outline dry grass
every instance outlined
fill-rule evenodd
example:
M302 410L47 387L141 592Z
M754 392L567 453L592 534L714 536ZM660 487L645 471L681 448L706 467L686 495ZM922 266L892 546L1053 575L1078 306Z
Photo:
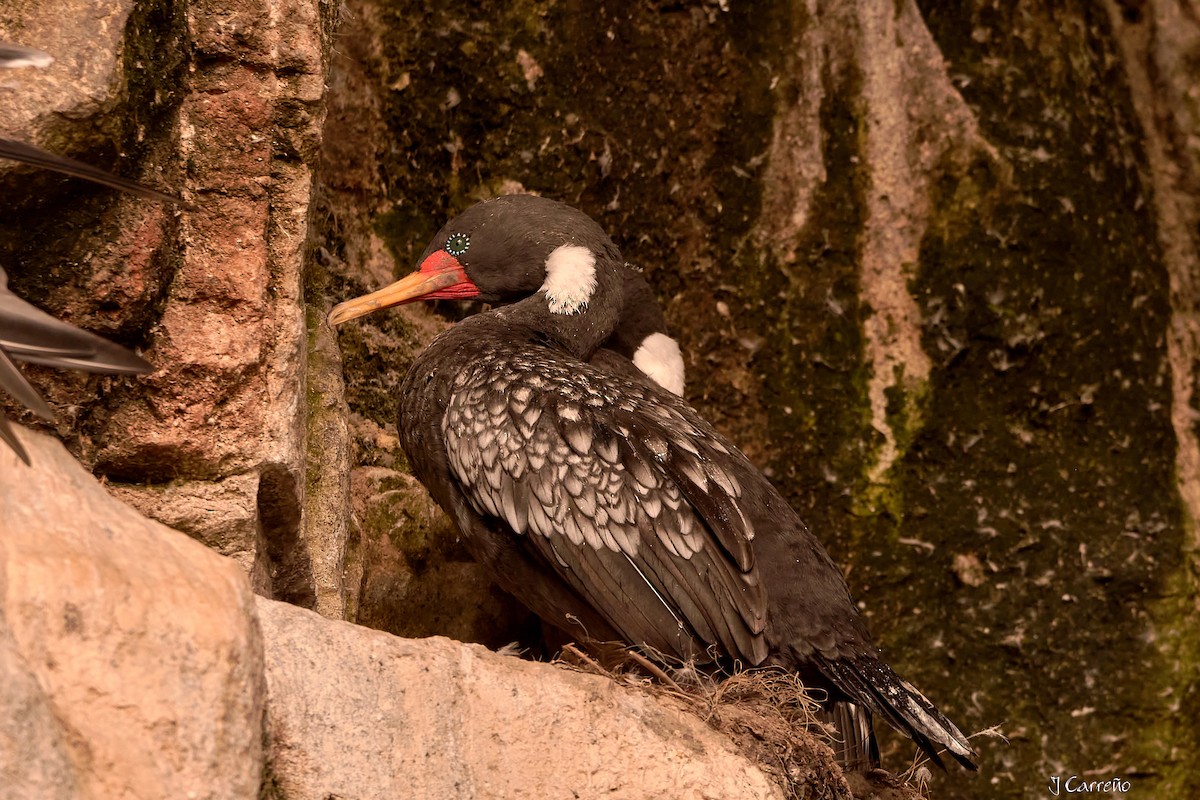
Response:
M575 669L605 675L661 697L671 697L732 740L745 755L778 780L790 800L850 800L853 795L825 740L829 735L817 718L821 700L803 686L798 677L781 669L761 669L714 674L691 665L617 645L589 645L588 653L571 644L564 648L558 662Z
M722 671L707 663L702 670L693 662L683 662L643 648L631 648L618 643L590 643L586 646L565 645L555 663L584 672L602 675L660 697L671 698L729 737L746 756L779 782L789 800L927 800L931 774L929 759L918 752L910 766L899 777L883 770L843 773L828 744L835 732L818 717L824 693L804 686L798 676L780 668ZM968 736L1004 738L998 726Z
M921 752L917 751L910 766L898 776L902 783L912 788L919 798L923 800L929 797L929 782L931 777L930 764L930 759ZM1007 738L1002 734L1001 726L997 725L976 732L967 736L969 740L981 737L998 738L1007 743ZM944 750L938 754L945 754Z

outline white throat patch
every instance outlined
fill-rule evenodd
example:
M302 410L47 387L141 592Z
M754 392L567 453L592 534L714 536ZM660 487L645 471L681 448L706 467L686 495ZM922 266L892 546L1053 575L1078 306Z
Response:
M679 345L674 339L665 334L656 332L646 337L633 356L634 365L659 385L677 395L683 395L685 383L685 369Z
M596 288L595 255L586 247L568 244L560 246L550 253L546 261L546 278L540 289L545 292L551 312L557 314L575 314L587 305Z

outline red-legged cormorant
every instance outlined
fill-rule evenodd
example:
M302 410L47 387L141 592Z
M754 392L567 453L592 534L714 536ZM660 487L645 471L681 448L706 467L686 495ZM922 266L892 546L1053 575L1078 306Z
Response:
M338 305L329 316L333 325L388 306L420 299L474 299L509 304L468 318L436 337L412 364L402 387L399 431L413 471L456 524L475 557L489 568L499 584L549 623L568 631L649 646L679 659L737 659L752 665L777 665L798 672L808 685L827 689L830 704L855 704L881 716L940 764L940 748L972 770L974 754L965 736L918 691L881 660L838 568L781 495L741 452L679 397L642 377L619 374L588 361L614 334L632 275L614 243L591 218L565 205L530 196L510 196L475 205L446 225L426 249L417 272L378 292Z

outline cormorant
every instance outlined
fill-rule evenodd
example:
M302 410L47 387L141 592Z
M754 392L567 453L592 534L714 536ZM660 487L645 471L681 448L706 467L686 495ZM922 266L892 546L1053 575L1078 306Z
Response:
M568 206L532 196L509 196L477 204L448 223L428 245L416 272L384 289L333 308L328 321L336 325L374 310L419 299L476 299L508 304L468 318L436 337L414 362L403 382L399 426L402 445L415 474L454 521L474 555L506 589L547 622L563 629L649 647L681 659L736 659L752 665L776 665L797 672L808 685L826 689L829 706L843 705L872 746L868 711L880 715L940 765L939 747L972 770L974 753L964 734L925 697L881 660L840 572L791 507L745 456L680 397L643 378L588 362L616 331L633 275L616 246L593 220Z

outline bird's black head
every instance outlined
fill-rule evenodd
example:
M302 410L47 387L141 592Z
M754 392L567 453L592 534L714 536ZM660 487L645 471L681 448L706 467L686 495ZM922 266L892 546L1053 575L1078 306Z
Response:
M585 214L562 203L531 195L513 195L496 198L473 206L447 223L431 242L421 257L417 272L377 292L337 305L330 314L330 324L337 324L376 310L420 299L478 299L494 303L512 303L544 290L551 313L571 314L588 304L596 287L598 262L606 269L625 267L619 250L603 230Z
M621 255L607 234L583 212L559 202L532 195L511 195L496 198L473 206L446 224L428 246L421 259L421 269L441 251L455 259L478 290L478 298L488 302L506 303L525 297L543 288L556 264L602 259L621 264Z

